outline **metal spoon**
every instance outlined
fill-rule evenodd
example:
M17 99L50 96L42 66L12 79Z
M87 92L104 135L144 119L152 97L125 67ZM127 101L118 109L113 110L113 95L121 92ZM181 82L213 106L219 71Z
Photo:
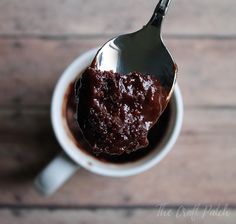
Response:
M111 71L123 74L127 74L135 71L147 74L154 75L169 92L167 99L168 100L172 94L176 78L177 67L166 47L164 46L161 35L161 25L169 4L171 0L160 0L156 7L154 12L149 22L141 29L133 33L118 36L110 40L99 49L93 61L91 66L103 71Z

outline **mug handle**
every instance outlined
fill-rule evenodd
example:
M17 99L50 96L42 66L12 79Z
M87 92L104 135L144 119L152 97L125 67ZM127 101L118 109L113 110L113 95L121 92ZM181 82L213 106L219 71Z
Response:
M41 193L46 196L48 196L52 194L64 184L80 167L80 166L71 159L64 153L62 152L47 165L40 173L36 178L34 182L35 188Z

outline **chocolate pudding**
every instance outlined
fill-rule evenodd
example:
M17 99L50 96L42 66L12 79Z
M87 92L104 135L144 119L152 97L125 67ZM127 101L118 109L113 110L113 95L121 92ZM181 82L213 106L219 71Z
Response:
M148 138L148 132L158 120L168 103L167 99L168 93L165 89L155 77L137 72L133 72L126 75L122 75L111 71L102 71L89 67L84 72L75 87L77 108L76 116L80 130L92 150L94 154L98 154L105 153L111 155L120 155L124 153L129 154L134 152L139 149L147 147L149 143Z
M67 125L70 133L69 134L77 146L79 150L81 150L102 161L110 163L114 163L119 164L136 161L146 156L156 148L161 142L167 131L171 115L171 108L169 104L167 106L165 110L154 126L150 130L147 137L149 144L145 147L139 150L133 152L129 154L125 153L121 155L111 155L104 153L97 154L93 152L92 148L84 138L82 133L80 129L78 128L78 124L76 120L76 100L74 88L75 84L73 81L69 86L66 94L64 100L63 114L66 120Z

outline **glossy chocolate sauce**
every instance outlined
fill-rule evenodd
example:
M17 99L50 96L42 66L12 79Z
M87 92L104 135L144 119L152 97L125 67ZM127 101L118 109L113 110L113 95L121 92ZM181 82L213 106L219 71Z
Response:
M64 104L63 113L65 116L69 130L70 130L72 139L78 147L78 148L102 161L112 163L118 163L116 164L122 163L133 162L138 160L146 156L151 152L158 146L165 135L167 131L171 114L171 109L169 104L155 125L151 129L148 134L148 139L149 143L148 146L136 151L129 154L125 153L121 155L110 155L105 153L95 154L92 148L84 138L79 128L78 129L78 124L76 120L76 100L74 88L75 84L73 81L69 86L66 94L64 100Z
M147 136L149 131L159 118L166 107L168 93L158 80L150 75L146 75L138 72L134 72L124 75L110 71L101 71L89 66L82 75L75 88L77 103L77 121L85 139L92 149L95 154L105 153L111 155L120 155L124 153L129 154L139 149L147 147L149 143Z

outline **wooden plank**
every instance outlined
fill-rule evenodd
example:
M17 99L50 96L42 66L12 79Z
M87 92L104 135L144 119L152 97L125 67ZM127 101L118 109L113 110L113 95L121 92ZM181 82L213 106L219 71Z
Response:
M0 63L0 81L1 85L0 89L1 93L0 100L0 104L7 105L11 104L20 105L24 104L43 105L47 105L49 104L53 88L57 80L62 72L70 62L83 52L90 48L102 43L102 41L90 40L86 41L82 40L74 41L56 41L56 42L48 40L26 40L3 40L0 45L0 52L1 56ZM41 100L37 100L39 96Z
M69 223L73 224L76 223L93 223L102 224L111 223L118 224L122 223L137 224L144 224L142 223L151 224L159 223L162 224L166 224L170 223L183 224L193 223L195 222L201 224L223 224L221 223L230 224L234 224L236 217L236 211L228 209L224 210L210 209L208 213L203 209L190 209L182 210L167 209L163 210L163 215L158 215L159 208L155 209L151 209L147 210L141 209L118 209L112 210L108 209L88 210L79 210L74 209L70 210L65 210L61 209L57 210L48 210L46 209L40 210L14 209L0 209L1 224L15 224L13 223L21 224L25 224L38 223L45 224L52 223L50 224L62 223L60 224Z
M1 0L0 5L1 12L0 15L0 34L21 35L21 34L52 35L89 34L113 34L131 32L136 30L143 26L150 18L157 3L157 0L144 1L140 0L112 1L113 0L94 1L90 0L86 1L82 0L61 0L49 1L45 0L37 1L26 0L22 1L14 0ZM188 34L224 35L236 35L236 27L232 19L235 15L236 2L233 0L210 0L204 1L192 0L190 5L188 0L180 0L172 2L164 28L164 33L171 34Z
M53 40L16 38L14 39L0 39L0 106L14 107L23 106L40 106L47 107L50 103L51 95L56 82L62 72L71 61L83 52L89 49L100 45L106 41L106 38L80 38L73 40ZM234 92L236 88L235 76L236 66L235 62L236 54L236 40L213 40L183 39L166 39L167 45L175 57L179 67L179 73L178 82L180 83L186 105L197 106L226 106L231 107L236 105L236 100Z
M27 109L17 113L13 110L0 111L0 190L0 204L23 205L23 204L48 205L152 205L164 203L175 204L194 204L201 203L214 204L223 203L236 204L236 170L234 169L236 161L236 153L235 149L236 141L236 110L228 109L195 109L186 107L183 129L180 137L172 152L158 165L152 169L139 175L125 178L112 178L100 176L81 170L53 196L46 199L37 194L33 188L32 183L33 178L40 169L60 150L52 134L48 111L41 110L32 111Z

